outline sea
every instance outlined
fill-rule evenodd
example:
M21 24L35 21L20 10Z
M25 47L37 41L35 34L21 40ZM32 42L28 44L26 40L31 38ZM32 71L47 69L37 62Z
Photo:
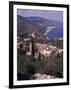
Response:
M63 37L63 27L55 27L57 28L53 28L50 32L47 33L47 37L51 39L54 38L58 38Z

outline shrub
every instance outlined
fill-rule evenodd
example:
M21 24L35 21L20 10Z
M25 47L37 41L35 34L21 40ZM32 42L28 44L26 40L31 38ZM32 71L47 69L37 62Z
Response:
M17 70L18 74L19 72L23 74L21 74L22 76L20 77L24 76L25 78L23 79L28 79L33 75L31 74L37 73L46 74L58 76L58 72L59 74L60 72L63 73L63 54L55 56L54 56L47 58L48 57L42 58L40 61L39 58L34 60L33 61L33 56L30 56L26 55L23 51L19 50L18 52L17 63ZM22 52L24 53L19 53Z

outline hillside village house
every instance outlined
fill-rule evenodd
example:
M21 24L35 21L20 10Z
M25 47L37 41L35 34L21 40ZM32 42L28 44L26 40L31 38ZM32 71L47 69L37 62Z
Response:
M43 56L49 57L52 53L55 55L58 53L60 53L64 50L58 48L54 46L43 43L35 43L34 46L35 44L34 48L35 46L35 52L34 50L35 56L35 58L38 58L39 57L39 53ZM32 55L32 43L30 42L23 42L21 41L17 43L17 47L20 48L21 43L23 46L23 48L21 49L26 50L26 55Z

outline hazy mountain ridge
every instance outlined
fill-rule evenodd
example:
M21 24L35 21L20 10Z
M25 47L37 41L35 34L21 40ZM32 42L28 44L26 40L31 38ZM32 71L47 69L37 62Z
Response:
M18 30L17 34L21 36L21 35L25 37L25 36L29 36L28 35L33 33L34 32L36 34L37 38L44 39L45 39L42 33L38 32L38 27L37 27L31 22L27 19L18 15L17 18L17 32Z
M36 32L36 27L32 25L32 23L28 21L30 20L28 20L23 17L18 15L17 18L17 24L18 32L22 32L24 34L31 32L30 33L33 31Z
M41 37L48 37L48 36L52 36L47 34L51 34L54 35L52 32L50 28L52 27L55 27L55 28L63 28L63 24L61 22L58 22L58 21L53 21L53 20L46 19L41 17L22 17L22 16L20 16L19 15L17 16L17 20L18 22L17 21L18 33L22 32L22 34L34 33L33 32L36 33L38 36L41 36ZM61 34L64 31L62 30L62 32L59 32L57 31L57 35L54 36L58 36L60 34L63 35ZM49 33L47 33L48 31L49 30ZM46 35L45 35L46 32ZM50 32L51 31L51 33ZM58 33L60 33L58 34ZM49 27L49 28L48 27ZM48 28L48 29L47 28ZM50 29L50 30L49 29ZM57 29L58 30L58 29ZM56 33L56 32L55 32Z

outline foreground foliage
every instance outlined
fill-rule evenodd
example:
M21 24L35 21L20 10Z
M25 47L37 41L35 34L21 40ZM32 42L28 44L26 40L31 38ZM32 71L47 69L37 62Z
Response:
M17 72L18 78L16 79L21 80L26 80L30 79L31 76L33 76L33 74L38 73L50 75L55 75L53 76L62 78L63 76L63 53L59 54L58 54L55 56L53 56L53 55L48 58L49 57L45 57L41 56L43 57L40 61L39 58L35 59L32 58L34 57L26 55L26 52L21 49L18 49L18 50L17 54L18 52L17 56L18 54L17 59Z

